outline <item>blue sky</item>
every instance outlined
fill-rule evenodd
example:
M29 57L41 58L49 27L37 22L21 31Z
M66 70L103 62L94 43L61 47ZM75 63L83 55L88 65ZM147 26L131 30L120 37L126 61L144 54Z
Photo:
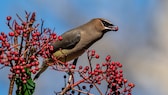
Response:
M16 13L24 17L24 11L32 12L36 12L37 16L37 23L42 19L45 21L44 25L53 29L55 28L56 31L59 35L68 30L75 27L80 25L88 21L93 18L100 17L108 19L114 23L114 24L119 26L119 31L116 33L109 33L109 35L104 35L107 37L101 40L103 41L96 44L94 48L95 48L99 51L104 51L104 53L109 53L109 51L106 51L101 48L102 43L106 45L113 42L115 45L107 45L108 49L114 49L111 54L115 54L115 60L121 61L125 65L125 69L124 67L126 77L137 84L137 87L133 91L133 95L157 95L163 91L161 90L156 91L154 87L153 89L151 84L143 85L142 81L135 78L136 74L132 68L132 66L136 66L141 63L131 63L134 65L129 65L130 61L126 60L126 59L130 58L132 53L139 51L143 48L149 47L150 51L155 48L155 42L151 41L154 39L150 34L157 36L155 24L154 19L157 13L161 11L159 9L162 3L156 0L91 0L70 0L72 1L66 0L62 0L58 1L54 0L27 0L29 1L23 0L5 0L0 2L0 31L8 32L10 31L6 25L6 16L11 16L16 19ZM0 95L7 95L9 83L9 81L7 78L8 72L6 72L7 68L0 71L1 76L0 81ZM53 86L49 93L49 89L51 87L44 82L49 82L45 79L40 81L45 84L40 84L41 87L36 94L45 95L48 93L53 94L54 88ZM146 81L143 82L149 82L146 77L141 79ZM45 92L44 91L45 85L47 85ZM143 72L139 75L145 75ZM48 72L48 76L51 76ZM136 56L138 55L133 55Z

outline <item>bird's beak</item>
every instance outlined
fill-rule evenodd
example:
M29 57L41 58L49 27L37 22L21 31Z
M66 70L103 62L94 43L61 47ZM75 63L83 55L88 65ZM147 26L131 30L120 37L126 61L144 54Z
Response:
M104 28L109 30L112 31L118 31L118 26L112 25L109 26Z

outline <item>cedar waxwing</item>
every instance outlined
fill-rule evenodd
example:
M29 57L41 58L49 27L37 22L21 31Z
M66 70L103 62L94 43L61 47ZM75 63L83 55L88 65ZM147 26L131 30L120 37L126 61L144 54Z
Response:
M96 18L94 19L93 19L87 23L78 27L73 29L66 32L61 35L63 39L61 41L57 41L51 44L52 46L53 44L54 49L52 53L53 53L54 57L58 58L60 61L65 62L78 58L81 55L94 43L103 37L104 34L109 31L117 31L118 29L118 27L113 25L111 22L105 19L101 18ZM37 79L40 75L42 73L47 69L48 65L46 63L47 61L45 62L44 61L40 71L38 72L34 78L35 79Z

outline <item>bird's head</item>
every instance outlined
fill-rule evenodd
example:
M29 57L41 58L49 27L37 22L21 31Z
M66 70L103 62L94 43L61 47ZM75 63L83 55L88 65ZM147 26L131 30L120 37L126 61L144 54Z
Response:
M92 23L95 25L96 29L101 31L102 32L114 31L118 31L118 26L114 25L109 21L105 19L101 18L97 18L90 20L95 23Z

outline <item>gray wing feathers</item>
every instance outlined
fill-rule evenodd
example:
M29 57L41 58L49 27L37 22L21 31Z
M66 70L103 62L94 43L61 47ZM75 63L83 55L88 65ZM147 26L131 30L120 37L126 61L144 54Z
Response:
M80 41L80 37L81 37L80 31L76 31L73 30L66 32L60 36L64 37L63 38L63 40L61 41L57 41L51 44L54 46L54 52L60 49L60 48L63 49L71 49L76 46L76 44Z

